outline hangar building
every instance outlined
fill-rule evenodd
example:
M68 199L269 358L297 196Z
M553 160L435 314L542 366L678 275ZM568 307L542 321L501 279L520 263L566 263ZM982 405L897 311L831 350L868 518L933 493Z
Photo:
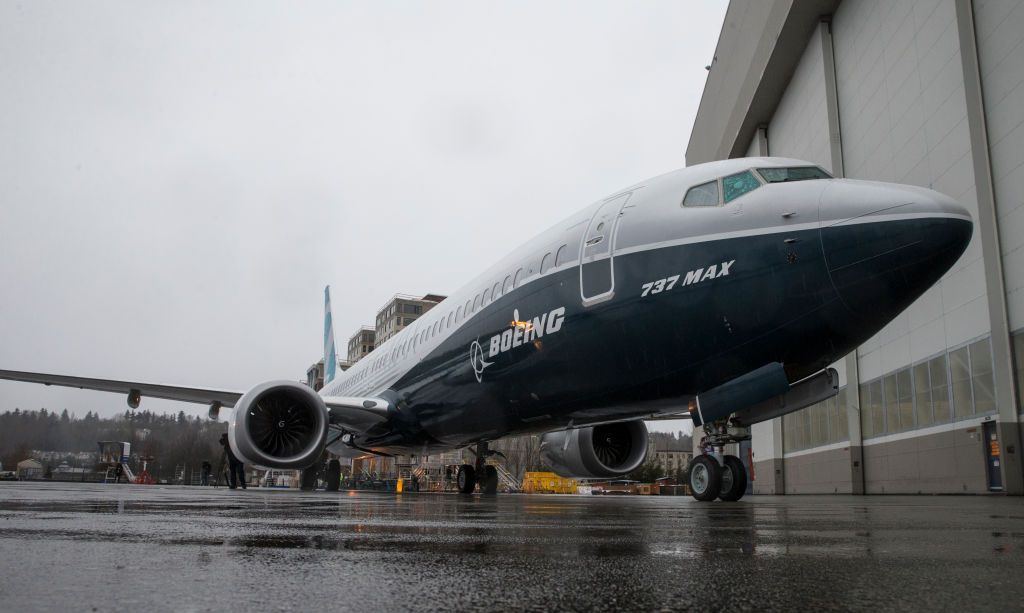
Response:
M728 9L686 153L687 165L733 157L768 155L808 159L838 176L927 186L960 200L975 218L975 236L962 258L941 281L878 334L835 365L842 387L839 396L785 417L755 425L752 444L755 493L1022 493L1020 392L1024 359L1024 0L732 0Z

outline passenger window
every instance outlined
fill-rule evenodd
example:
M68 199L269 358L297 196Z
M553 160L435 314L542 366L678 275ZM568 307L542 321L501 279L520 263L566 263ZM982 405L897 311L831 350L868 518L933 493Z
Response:
M550 266L551 260L551 253L549 252L543 256L540 267L540 274L545 274Z
M454 313L450 311L447 321L446 327L450 328L452 326Z
M490 298L491 288L488 287L488 288L484 290L481 306L485 305L489 302Z
M567 245L563 244L556 252L555 261L555 265L556 267L560 266L565 263L568 256L567 253Z
M458 323L462 318L462 308L463 307L459 306L456 312L455 319L456 323Z
M717 206L719 203L719 191L717 179L691 188L687 191L682 204L685 206Z
M506 276L502 285L502 295L507 294L510 288L511 284L511 275Z
M749 170L735 175L728 176L722 179L723 186L724 202L727 203L743 195L760 187L760 183Z
M522 268L521 268L516 271L513 282L513 287L519 287L522 275Z
M474 298L473 307L472 306L474 312L479 308L480 304L481 297L479 294Z
M497 300L501 294L500 293L500 282L496 282L493 288L493 293L492 291L493 299Z
M472 311L471 310L471 301L467 300L464 311L464 317L468 318L470 315Z

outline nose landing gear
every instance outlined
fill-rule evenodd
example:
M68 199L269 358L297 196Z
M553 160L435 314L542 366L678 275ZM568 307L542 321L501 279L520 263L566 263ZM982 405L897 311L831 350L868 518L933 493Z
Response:
M722 470L717 460L711 456L703 454L694 458L690 468L689 483L692 494L697 501L712 501L718 496L722 486Z
M704 424L705 435L701 441L700 446L702 453L694 458L691 464L689 474L689 486L695 499L701 501L711 501L718 498L724 501L737 501L745 494L747 483L747 473L741 459L732 455L724 455L724 445L750 439L749 429L731 426L723 420L717 422Z

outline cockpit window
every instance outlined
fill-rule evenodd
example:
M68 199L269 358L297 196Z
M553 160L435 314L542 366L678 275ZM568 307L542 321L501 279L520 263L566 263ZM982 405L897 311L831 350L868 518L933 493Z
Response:
M744 172L728 176L722 179L723 186L724 202L727 203L743 195L760 187L760 183L749 170Z
M719 203L719 191L717 179L691 188L687 192L683 201L683 206L717 206Z
M758 172L766 182L773 183L820 179L828 179L832 177L820 168L812 166L807 166L803 167L775 168L761 168L757 169Z

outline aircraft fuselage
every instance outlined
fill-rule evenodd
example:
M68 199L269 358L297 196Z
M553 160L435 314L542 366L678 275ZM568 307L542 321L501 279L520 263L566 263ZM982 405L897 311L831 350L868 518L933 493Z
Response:
M818 372L868 339L935 283L962 253L973 232L967 211L945 196L922 188L826 178L772 183L753 173L760 184L735 199L710 206L683 206L689 188L719 179L751 169L813 166L805 162L770 157L720 161L677 171L637 185L590 206L530 241L428 312L331 383L324 395L386 397L394 408L389 422L355 438L357 446L376 450L427 452L515 434L684 411L693 396L774 361L782 364L791 383Z

